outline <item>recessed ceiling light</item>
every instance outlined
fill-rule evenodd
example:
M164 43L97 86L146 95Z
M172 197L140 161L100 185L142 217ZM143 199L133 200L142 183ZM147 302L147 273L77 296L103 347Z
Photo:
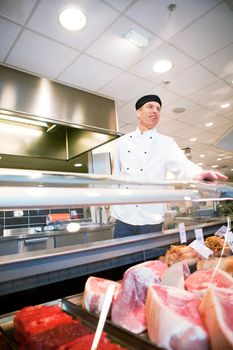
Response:
M75 7L68 7L63 9L59 12L58 19L61 26L68 30L72 31L76 31L81 29L85 27L87 20L87 18L83 11Z
M81 167L83 165L80 163L75 163L74 166L77 167Z
M169 71L172 67L173 65L171 61L167 60L161 60L157 62L153 65L153 71L156 73L163 73Z
M206 127L210 127L213 126L214 123L213 122L209 122L205 124Z
M217 158L217 161L221 161L223 159L221 158Z
M140 47L147 47L149 43L149 39L143 35L132 29L124 35L124 38L128 40L130 42Z
M229 107L230 105L231 104L227 102L220 105L222 106L219 106L223 109L225 109Z
M198 163L195 165L201 166L204 164L201 162L199 163Z
M200 158L204 158L205 156L205 154L201 154L200 157Z
M195 138L190 138L190 141L193 142L197 141L197 138L193 137Z
M212 168L217 168L219 166L217 165L213 165Z
M186 109L183 107L177 107L173 109L173 112L176 113L183 113Z

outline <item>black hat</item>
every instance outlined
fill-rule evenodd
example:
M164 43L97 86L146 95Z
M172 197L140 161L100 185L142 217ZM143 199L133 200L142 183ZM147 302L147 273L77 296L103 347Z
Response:
M160 96L154 95L146 95L138 99L135 105L136 110L140 109L145 103L153 101L159 103L161 107L162 105L162 103L160 98L158 97Z

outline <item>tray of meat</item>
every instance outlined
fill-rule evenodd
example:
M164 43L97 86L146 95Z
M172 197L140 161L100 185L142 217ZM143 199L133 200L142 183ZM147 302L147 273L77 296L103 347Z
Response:
M90 350L94 337L95 331L98 321L98 317L89 313L76 305L72 304L67 299L63 299L46 304L26 307L16 312L0 317L0 327L6 349L23 350ZM106 321L104 331L102 334L100 342L98 346L98 350L139 350L143 349L148 350L153 350L157 348L145 340L137 338L133 335L122 330L118 327L114 327Z

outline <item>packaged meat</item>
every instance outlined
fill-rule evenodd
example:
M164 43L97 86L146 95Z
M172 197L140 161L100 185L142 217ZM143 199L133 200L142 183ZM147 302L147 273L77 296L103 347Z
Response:
M137 334L146 330L145 312L144 312L147 290L150 285L161 283L161 274L167 269L167 265L157 260L153 261L148 261L134 266L128 269L124 274L118 298L113 303L111 316L113 322L130 331Z
M215 269L200 270L193 273L185 280L185 287L188 291L195 292L201 292L206 290L211 284L217 286L215 287L224 288L233 288L233 280L231 276L225 272L221 270L215 268ZM200 293L201 296L204 293Z
M114 294L113 299L114 301L117 297L119 293L120 287L120 283L106 279L91 276L87 279L84 290L82 301L82 308L99 316L102 309L102 307L105 295L107 290L109 286L114 285L115 289L114 290Z
M233 289L218 288L213 286L210 286L204 297L199 309L208 330L210 337L211 346L211 350L232 350L233 348Z
M148 330L148 336L155 344L168 350L209 350L209 338L206 330L198 310L200 303L200 299L195 295L187 291L179 289L175 287L158 285L153 285L148 288L148 290L145 307L145 312Z
M198 262L199 255L191 246L181 245L171 245L169 249L166 252L165 256L161 256L159 259L163 262L170 266L177 262L182 261L186 263L190 266L194 265Z

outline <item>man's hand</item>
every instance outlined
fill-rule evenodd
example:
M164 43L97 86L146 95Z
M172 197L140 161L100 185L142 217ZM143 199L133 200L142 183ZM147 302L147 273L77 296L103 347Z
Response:
M205 171L204 171L195 177L195 180L199 180L214 181L224 181L228 180L228 177L217 171L207 170Z

